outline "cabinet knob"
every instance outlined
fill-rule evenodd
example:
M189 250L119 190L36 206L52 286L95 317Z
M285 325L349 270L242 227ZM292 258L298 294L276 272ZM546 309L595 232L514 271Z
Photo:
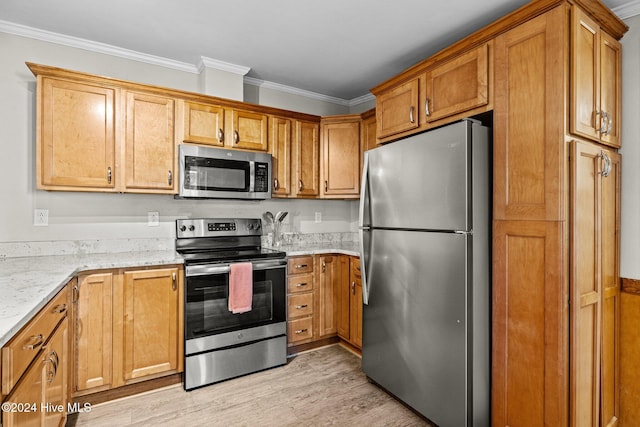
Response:
M411 124L415 123L414 112L415 109L413 105L412 107L411 105L409 113L409 118Z
M429 117L431 113L430 114L429 104L429 100L427 97L425 100L425 114L428 118Z
M237 144L239 143L239 139L240 140L238 131L236 131L238 130L234 131L234 143Z
M328 190L328 180L325 180L324 183L324 188L325 194Z
M298 334L304 333L308 331L309 330L305 328L305 329L296 330L295 333Z
M168 184L170 187L173 183L173 179L172 172L170 169L168 172Z
M279 188L279 183L277 178L274 178L274 189L277 191Z
M298 185L299 191L302 191L303 187L303 183L302 180L299 180Z
M110 185L112 181L112 171L111 167L108 167L107 170L107 180Z
M222 128L219 128L218 134L218 138L219 142L224 142L224 132Z

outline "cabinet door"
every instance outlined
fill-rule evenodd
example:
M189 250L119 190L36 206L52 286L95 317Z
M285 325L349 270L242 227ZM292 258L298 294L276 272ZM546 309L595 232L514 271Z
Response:
M596 147L589 144L573 143L571 179L572 195L571 223L573 228L572 232L570 280L571 286L571 323L572 327L571 352L572 357L571 364L571 426L598 426L600 404L601 318L602 291L600 282L601 256L600 217L601 201L600 197L601 163L601 151Z
M174 100L170 98L134 92L128 92L126 97L127 109L125 150L126 189L130 191L139 191L158 190L164 193L172 193L174 189L175 138L174 133L174 119L175 113Z
M224 108L219 106L190 102L184 102L184 141L215 146L224 146Z
M44 400L44 396L43 389L46 382L44 363L45 356L42 350L31 366L25 373L20 382L5 401L17 404L25 404L29 406L20 411L2 411L2 425L5 427L41 427L44 413L40 411L40 405Z
M350 307L350 342L355 346L362 349L362 313L363 309L362 294L362 287L360 265L360 259L357 257L350 257L350 280L351 284Z
M235 148L247 149L251 150L264 151L268 151L268 115L233 109L230 111L232 127L232 134L227 136L229 146Z
M38 103L38 116L40 120L38 124L37 163L37 187L44 189L65 189L90 191L103 190L112 190L116 184L115 175L115 111L116 89L98 85L43 78Z
M621 156L615 152L607 151L607 155L611 161L611 168L607 176L603 175L601 197L601 227L602 265L601 269L602 285L602 335L601 388L602 392L601 401L601 426L616 426L620 416L620 365L619 360L620 338L621 301L619 268L620 260L620 224L621 206L620 202L621 182Z
M112 381L112 302L113 273L106 273L83 275L79 276L74 298L74 315L75 369L75 385L74 392L99 391L110 388Z
M338 326L338 313L340 286L344 280L343 275L346 269L346 263L341 256L333 255L321 255L318 264L320 266L319 270L318 291L318 309L314 312L318 314L318 338L336 335ZM348 272L346 278L348 281Z
M594 144L574 142L572 154L572 222L573 226L571 262L572 327L572 397L572 425L593 425L616 426L619 418L619 324L620 314L619 265L620 177L620 157L617 153L602 149Z
M566 74L566 8L560 6L507 32L495 39L494 187L494 218L510 220L564 220L565 151L564 136L565 119L564 82Z
M360 119L341 122L327 122L322 124L322 183L321 197L358 197L360 188Z
M568 426L568 315L566 281L565 272L567 268L564 254L564 222L554 221L494 221L493 237L492 392L492 426Z
M599 28L596 22L590 18L578 8L572 8L572 72L571 79L572 83L571 126L572 133L595 140L599 140L599 130L604 127L604 118L600 111L600 96L598 85L600 71L598 54L599 48Z
M49 427L59 427L64 426L66 421L67 402L68 354L68 324L66 318L58 327L55 333L45 347L44 359L43 392L43 401L48 408L56 408L49 410L43 412L43 425Z
M622 97L621 92L621 80L622 48L620 43L605 32L601 32L600 43L600 110L606 112L607 116L607 122L606 131L600 135L601 142L618 149L621 145L621 101Z
M292 121L286 118L272 117L270 121L271 133L271 146L272 162L273 187L272 195L275 197L288 197L291 193L291 154L292 132Z
M419 125L418 97L419 93L419 78L415 78L407 82L380 94L376 98L376 112L377 132L378 138L383 138L406 131L417 128Z
M124 317L122 319L123 332L122 341L124 347L120 356L122 362L124 384L150 375L181 370L182 348L182 327L180 322L183 302L181 295L181 279L178 267L124 272L122 297Z
M426 86L424 104L426 121L431 122L488 104L489 51L488 43L451 61L427 71L425 80Z
M319 183L320 150L319 131L319 123L299 121L296 124L296 138L294 148L294 152L292 168L295 172L292 176L293 180L291 184L295 197L316 197L320 194Z

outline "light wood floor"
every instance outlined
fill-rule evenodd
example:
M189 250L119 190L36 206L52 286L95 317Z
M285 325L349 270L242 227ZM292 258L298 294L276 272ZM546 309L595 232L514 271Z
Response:
M203 426L304 426L329 425L348 426L429 426L429 424L379 388L368 381L360 368L360 358L339 345L333 345L301 354L289 360L287 365L216 384L186 393L180 384L159 390L94 406L90 412L70 416L66 426L178 426L182 427Z

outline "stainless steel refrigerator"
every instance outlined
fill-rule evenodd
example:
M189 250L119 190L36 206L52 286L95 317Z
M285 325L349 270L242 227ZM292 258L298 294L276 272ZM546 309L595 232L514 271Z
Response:
M470 120L463 121L403 139L369 151L365 155L360 210L361 263L363 283L363 334L362 369L371 380L441 427L490 426L490 370L491 244L490 237L491 205L490 129Z

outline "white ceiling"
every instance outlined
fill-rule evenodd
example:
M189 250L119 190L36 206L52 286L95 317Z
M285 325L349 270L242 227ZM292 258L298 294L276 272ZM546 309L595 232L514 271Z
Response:
M204 58L250 68L249 77L347 101L367 95L369 89L450 44L524 4L528 0L449 0L443 1L413 0L324 0L318 1L282 0L120 0L98 1L76 0L0 0L0 31L9 32L121 55L195 72ZM623 18L640 13L640 0L603 0Z

